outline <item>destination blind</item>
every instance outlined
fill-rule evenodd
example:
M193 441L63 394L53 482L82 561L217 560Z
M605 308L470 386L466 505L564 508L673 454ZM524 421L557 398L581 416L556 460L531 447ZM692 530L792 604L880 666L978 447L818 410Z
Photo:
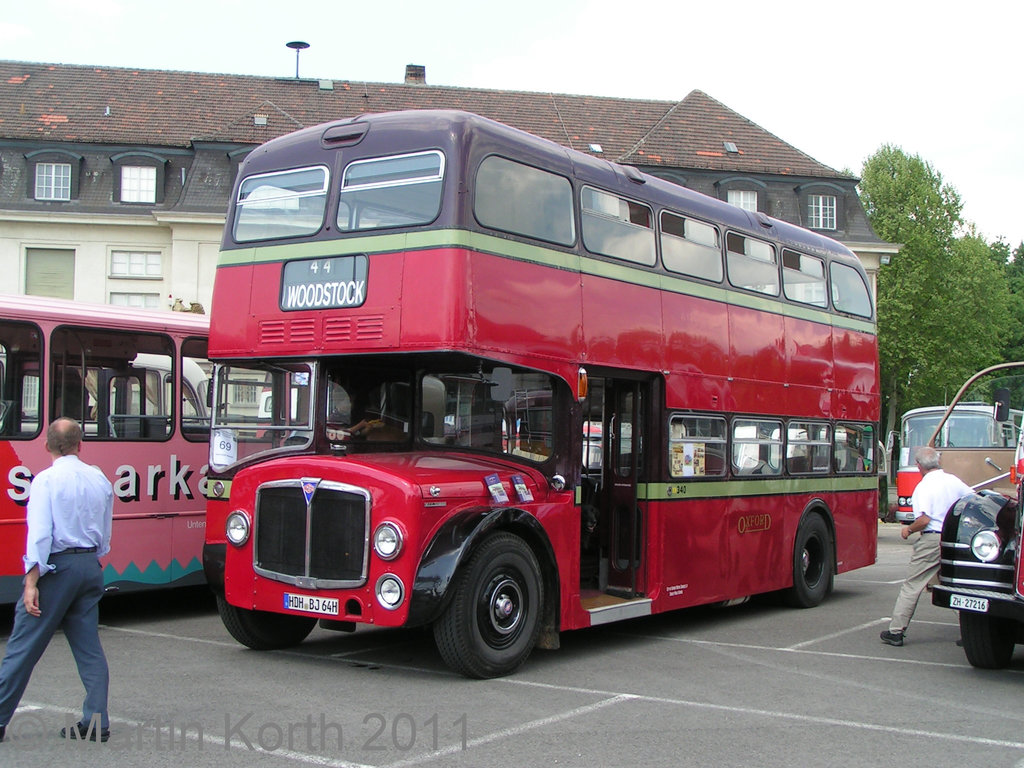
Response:
M368 268L368 259L366 255L340 256L287 262L283 268L280 301L280 308L285 311L355 307L361 306L366 299Z

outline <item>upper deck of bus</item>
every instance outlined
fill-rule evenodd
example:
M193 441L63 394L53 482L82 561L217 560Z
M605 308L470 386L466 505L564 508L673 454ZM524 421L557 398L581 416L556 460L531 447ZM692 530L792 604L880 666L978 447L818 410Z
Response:
M306 129L270 141L249 154L238 173L215 283L209 356L216 359L458 351L548 370L574 383L579 363L717 378L720 388L677 378L671 401L688 401L692 407L762 409L781 400L783 413L819 413L821 398L835 400L826 411L871 422L877 418L877 359L873 304L864 270L850 249L819 234L729 204L625 166L579 152L475 115L454 111L411 111L360 116ZM416 224L355 224L341 216L347 174L372 176L375 195L400 187L377 162L408 159L434 167L414 181L435 184L436 206L417 213ZM489 212L514 208L522 200L509 185L520 176L495 176L487 186L477 178L496 159L558 184L558 215L547 213L553 206L531 202L546 220L534 235L482 219L480 197L488 198ZM288 270L317 268L319 262L360 276L356 302L326 306L284 306L285 290L296 285ZM703 252L717 262L714 275L702 276L665 266L665 220L674 216L679 227L692 222L714 236ZM644 258L621 257L587 247L588 228L603 212L584 208L587 194L620 207L605 219L609 229L643 231ZM732 258L738 253L773 285L773 292L732 282ZM814 300L793 298L791 282L816 281ZM841 292L855 282L855 302L843 307ZM812 263L820 276L803 274L803 262ZM295 182L295 195L277 187ZM750 255L755 247L771 253L766 257Z
M588 184L717 223L731 229L771 240L863 270L858 258L847 247L830 238L760 213L755 213L641 171L558 144L475 114L453 110L417 110L363 115L302 129L269 141L246 156L236 180L232 201L238 199L239 184L249 176L317 165L327 167L331 179L339 178L343 167L354 159L380 157L436 148L445 155L446 175L460 179L460 186L446 184L440 217L429 224L431 230L451 225L489 231L477 224L471 212L472 190L461 186L461 182L472 183L469 171L488 154L504 156ZM309 235L256 242L236 242L233 236L235 207L231 207L222 244L223 251L288 243L371 236L379 232L340 233L328 225ZM327 211L337 210L340 184L328 186ZM573 244L544 243L546 247L575 251L579 245L579 220ZM224 253L220 263L233 263L240 256Z

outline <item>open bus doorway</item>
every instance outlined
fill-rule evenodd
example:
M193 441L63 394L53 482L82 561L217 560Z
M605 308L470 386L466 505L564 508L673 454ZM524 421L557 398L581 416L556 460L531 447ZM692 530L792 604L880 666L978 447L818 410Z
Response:
M603 595L627 600L644 596L646 589L644 551L645 503L638 492L640 484L645 482L644 440L646 432L645 422L650 386L640 381L590 376L588 397L584 404L584 465L582 471L581 591L586 606L604 604Z

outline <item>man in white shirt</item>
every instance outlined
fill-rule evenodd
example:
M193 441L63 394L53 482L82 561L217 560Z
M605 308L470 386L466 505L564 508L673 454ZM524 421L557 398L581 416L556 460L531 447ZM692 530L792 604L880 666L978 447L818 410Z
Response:
M32 481L27 510L28 532L26 546L24 591L16 606L14 625L0 669L0 743L29 681L31 673L58 627L62 629L69 643L86 693L82 718L75 726L61 730L61 737L105 741L110 737L107 707L109 671L98 633L98 606L104 590L100 558L110 550L113 498L112 485L97 468L87 465L78 458L83 433L77 421L60 417L49 426L45 445L53 460L51 467L38 473Z
M899 592L888 629L880 634L881 642L902 647L906 629L916 609L919 598L938 571L940 562L940 536L944 519L951 506L964 496L973 493L972 489L955 476L944 472L940 467L940 456L934 447L927 446L917 449L915 460L922 474L922 479L912 495L912 508L916 519L900 531L905 540L911 533L921 533L914 545L907 576Z

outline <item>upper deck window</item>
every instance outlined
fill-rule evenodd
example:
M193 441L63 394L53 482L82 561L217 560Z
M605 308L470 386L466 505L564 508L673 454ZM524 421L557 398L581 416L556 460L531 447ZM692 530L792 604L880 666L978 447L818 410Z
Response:
M582 231L585 246L592 252L652 267L656 261L655 241L653 227L653 214L648 206L591 188L584 188L582 194L582 208L583 212Z
M445 163L443 154L439 150L420 153L356 161L348 165L343 174L337 221L338 231L355 231L426 224L434 220L439 214Z
M664 265L668 270L715 281L721 281L723 272L719 235L717 228L703 222L669 213L664 211L661 217L662 235L661 240Z
M571 245L575 240L572 188L567 178L497 156L489 156L481 162L476 178L474 204L474 212L478 221L485 226L562 245Z
M727 233L727 265L730 282L737 287L770 295L779 296L779 279L775 248L768 243L734 233Z
M833 263L830 267L832 300L835 308L839 311L870 318L872 314L872 300L866 284L860 273L852 267L843 264Z
M782 249L784 290L786 297L795 301L821 307L827 307L827 297L825 286L824 262L820 259L788 249Z
M328 168L319 166L253 176L243 180L239 188L234 225L234 238L236 242L243 242L309 235L319 231L323 223L327 194Z

